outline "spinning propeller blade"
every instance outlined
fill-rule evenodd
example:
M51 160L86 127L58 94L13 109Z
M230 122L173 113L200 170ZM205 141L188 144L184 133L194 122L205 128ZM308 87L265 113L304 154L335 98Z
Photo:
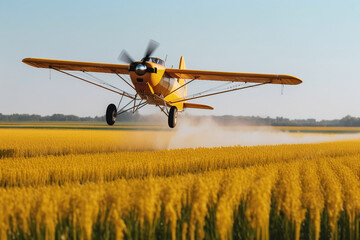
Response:
M147 47L143 60L145 62L152 54L158 47L160 44L157 42L153 40L150 40ZM131 56L130 56L126 50L122 50L118 58L119 61L124 62L128 64L135 62Z
M130 55L128 54L126 50L122 50L122 51L119 56L118 59L120 61L130 64L134 62L134 61Z
M157 48L158 48L159 44L159 43L153 40L150 40L148 44L148 46L145 53L144 59L148 59Z

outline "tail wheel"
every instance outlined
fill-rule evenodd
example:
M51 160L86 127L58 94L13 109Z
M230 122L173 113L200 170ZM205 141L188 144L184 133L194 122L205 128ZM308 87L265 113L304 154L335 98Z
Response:
M115 105L113 104L109 104L106 111L106 120L107 124L111 126L112 125L115 123L117 115L117 110Z
M173 106L170 109L168 119L168 124L170 128L174 128L176 125L178 113L178 111L177 107Z

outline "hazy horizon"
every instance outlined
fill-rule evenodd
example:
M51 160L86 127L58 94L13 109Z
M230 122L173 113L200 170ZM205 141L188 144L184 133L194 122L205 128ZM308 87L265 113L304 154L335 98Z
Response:
M333 120L339 120L349 116L352 117L356 118L360 118L355 116L350 115L346 115L339 118L327 119L305 118L289 118L281 116L277 116L273 117L267 116L264 117L255 115L231 115L227 114L223 115L204 115L187 113L183 113L181 116L186 119L186 117L236 117L234 118L239 117L260 118L266 118L268 117L273 119L278 118L282 118L292 120L307 120L316 119L314 120L319 121L326 120L324 121ZM49 117L54 115L61 114L65 116L73 116L81 118L91 118L104 117L105 113L102 115L92 116L88 115L86 116L82 116L74 114L69 114L59 113L47 114L43 115L34 113L19 113L5 114L0 112L0 114L9 116L10 115L38 115L42 117ZM140 116L147 117L155 117L161 119L166 122L167 120L165 116L162 112L150 113L145 113L137 112Z

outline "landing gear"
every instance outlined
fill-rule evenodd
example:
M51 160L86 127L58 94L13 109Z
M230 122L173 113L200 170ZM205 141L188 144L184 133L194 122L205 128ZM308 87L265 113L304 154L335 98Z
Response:
M111 126L112 125L115 123L117 115L117 110L115 105L113 104L109 104L106 111L106 120L107 124Z
M176 126L178 111L177 107L173 106L170 109L168 117L168 124L170 128L174 128Z

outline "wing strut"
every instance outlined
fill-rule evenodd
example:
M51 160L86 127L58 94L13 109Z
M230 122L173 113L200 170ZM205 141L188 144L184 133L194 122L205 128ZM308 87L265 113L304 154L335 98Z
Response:
M271 83L272 82L264 82L266 83L262 83L249 86L242 87L229 90L222 91L214 93L208 94L201 96L194 97L182 99L180 100L171 101L168 103L175 103L182 102L195 99L211 96L220 94L230 92L244 89L248 88L255 87Z
M133 89L136 91L136 89L127 81L126 80L126 79L122 77L122 76L117 73L115 74L121 79Z
M199 77L195 77L195 78L184 84L172 91L170 93L165 96L165 97L173 93L174 92L175 92L185 86L189 84L198 78Z
M57 71L73 77L86 82L94 85L105 89L118 94L129 98L131 99L135 99L134 97L127 93L123 91L122 93L118 91L116 91L112 89L108 88L85 79L74 75L69 73L56 68L52 68L54 67L50 68L53 69Z
M130 100L130 101L119 110L118 110L116 114L118 115L122 114L131 110L133 114L143 107L147 105L148 104L146 100L144 103L144 100L140 98L141 99L137 99L137 95L135 95L135 99ZM123 96L122 96L118 105L117 109L119 109L121 103L123 98ZM133 106L130 107L126 109L130 104L132 104L133 102ZM136 103L136 100L140 100L140 102L138 103Z
M135 100L132 100L121 109L117 112L117 115L119 115L126 112L130 110L131 110L133 114L134 113L140 109L148 104L147 102L143 102L143 100L139 101L141 102L137 104L135 104ZM132 103L134 103L134 105L129 108L126 109L124 109Z

